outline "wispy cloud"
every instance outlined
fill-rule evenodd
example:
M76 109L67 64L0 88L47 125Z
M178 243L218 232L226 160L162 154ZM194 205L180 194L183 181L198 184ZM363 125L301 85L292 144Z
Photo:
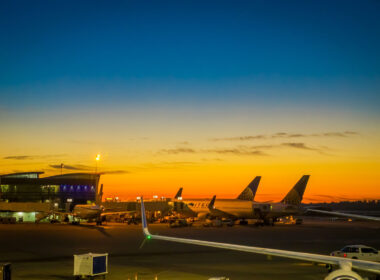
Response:
M175 148L173 149L164 149L160 150L160 153L172 154L176 154L191 153L196 153L196 151L194 149L190 148Z
M219 138L215 138L209 139L212 141L245 141L261 139L266 139L269 137L265 135L253 135L251 136L241 136L233 137Z
M265 156L269 155L263 152L263 151L251 149L249 148L245 148L239 147L241 148L233 148L219 149L215 149L205 150L206 152L211 153L223 154L238 155L248 155L261 156Z
M62 169L76 171L89 171L93 172L95 170L94 166L83 165L81 164L71 165L63 164L63 165ZM101 174L128 174L132 172L125 170L124 170L105 170L98 172ZM53 165L50 165L48 166L54 169L61 169L61 164L51 164Z
M263 145L261 146L246 146L230 147L214 149L201 149L197 150L192 148L183 148L167 149L163 149L158 153L173 154L171 155L184 154L200 154L209 153L219 154L242 155L251 155L262 156L267 155L267 154L260 150L258 149L264 147L268 148L271 146L267 145Z
M172 162L164 162L152 163L154 162L148 163L144 163L140 165L132 167L131 168L138 171L143 171L159 169L179 169L184 168L197 164L197 162L183 161L174 161Z
M283 143L280 145L284 146L298 149L309 150L316 151L320 151L320 149L314 148L308 146L304 143Z
M332 132L314 133L312 134L294 133L279 132L272 134L266 135L262 134L245 136L230 137L220 138L213 138L209 140L213 141L240 141L261 140L265 139L286 138L297 138L320 137L347 137L359 135L359 133L354 131L344 131L342 132Z
M307 144L303 142L284 142L277 144L255 145L232 145L232 147L205 148L198 149L187 147L189 148L182 148L184 147L169 149L161 149L157 154L168 154L172 155L187 154L213 154L226 155L249 156L270 156L266 151L273 149L289 148L294 149L313 151L323 154L330 149L324 146L314 147Z
M3 159L10 160L26 160L43 159L49 158L60 157L65 156L65 154L62 154L58 155L21 155L9 156L3 157Z
M63 165L62 169L71 170L85 171L94 170L94 168L93 166L81 165L82 164L74 165L69 165L63 164ZM56 169L61 169L61 164L51 164L50 167Z
M16 160L24 160L33 159L36 157L32 156L23 155L21 156L11 156L3 157L3 159Z
M125 170L108 170L110 171L104 171L99 173L102 174L110 174L114 175L115 173L115 175L120 174L128 174L132 173L132 172Z

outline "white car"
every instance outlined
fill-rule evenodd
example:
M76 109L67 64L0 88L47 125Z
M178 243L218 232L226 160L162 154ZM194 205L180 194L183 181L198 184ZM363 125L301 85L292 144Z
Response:
M341 249L342 250L332 252L330 255L333 256L348 258L353 259L357 259L371 261L375 261L380 262L380 256L378 250L374 249L374 248L363 245L348 245Z

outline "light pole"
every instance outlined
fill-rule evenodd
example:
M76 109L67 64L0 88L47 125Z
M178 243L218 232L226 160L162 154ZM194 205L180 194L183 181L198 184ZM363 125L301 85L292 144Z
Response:
M97 154L96 159L95 157L96 163L95 175L96 173L97 175L98 162L100 159L100 154Z

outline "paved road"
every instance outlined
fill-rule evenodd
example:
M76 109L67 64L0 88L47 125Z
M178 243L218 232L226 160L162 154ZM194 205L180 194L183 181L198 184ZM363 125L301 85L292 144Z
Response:
M269 260L264 256L153 240L149 241L140 249L143 238L140 226L131 226L116 224L111 224L101 227L90 225L77 226L58 224L17 224L15 225L0 225L0 262L8 261L12 263L13 271L13 279L41 280L46 279L72 279L73 263L73 254L78 254L91 252L98 253L109 252L109 274L106 278L111 280L142 279L184 279L206 279L217 276L228 276L231 280L240 279L323 279L326 275L326 268L307 263L277 258ZM364 244L380 248L380 225L375 223L357 222L322 222L310 221L301 226L283 225L272 227L263 227L239 226L231 228L205 228L199 227L170 229L165 225L151 225L150 229L153 233L257 246L327 254L348 244Z

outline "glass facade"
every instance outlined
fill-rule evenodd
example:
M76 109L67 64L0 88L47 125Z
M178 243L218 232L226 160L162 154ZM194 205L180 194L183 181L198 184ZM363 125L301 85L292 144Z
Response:
M96 195L98 191L98 184L100 176L101 175L84 173L66 174L55 176L40 178L39 176L40 172L34 173L24 173L4 175L0 176L0 202L50 202L56 204L60 210L67 210L67 203L70 203L70 208L77 204L81 204L94 203L96 199Z

